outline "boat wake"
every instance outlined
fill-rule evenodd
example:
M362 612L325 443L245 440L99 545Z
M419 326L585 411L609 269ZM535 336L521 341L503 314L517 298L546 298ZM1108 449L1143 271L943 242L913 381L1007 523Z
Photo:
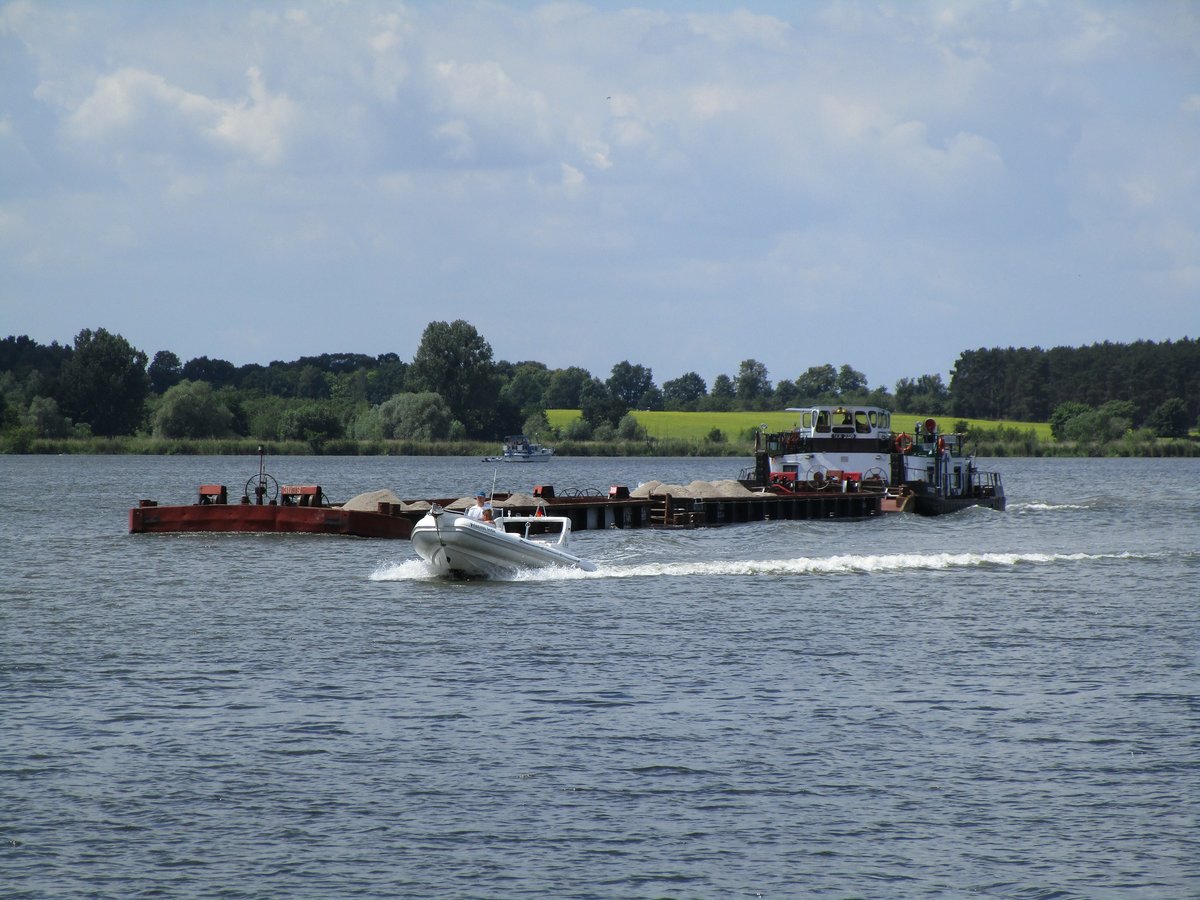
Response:
M593 576L608 577L642 577L652 575L705 575L728 576L876 574L996 566L1012 567L1027 564L1046 564L1110 559L1137 558L1134 554L972 553L909 553L905 554L846 555L815 558L800 558L776 560L738 560L651 564L616 567L601 566Z
M638 578L656 576L776 576L874 574L961 569L976 567L1009 567L1109 560L1155 559L1158 554L1111 553L1107 554L1026 552L1022 553L916 553L861 555L841 555L813 558L742 560L710 560L633 564L610 564L597 560L597 570L590 572L568 568L540 568L501 573L491 579L497 581L562 581L604 578ZM432 580L438 577L433 569L419 559L380 566L369 578L374 581Z
M1037 512L1071 510L1092 510L1096 508L1096 503L1053 503L1045 501L1030 501L1021 503L1010 503L1008 509L1010 513Z

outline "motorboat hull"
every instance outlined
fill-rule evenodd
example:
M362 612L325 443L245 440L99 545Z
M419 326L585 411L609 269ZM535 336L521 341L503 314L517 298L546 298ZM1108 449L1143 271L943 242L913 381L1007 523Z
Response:
M561 567L591 571L596 568L592 562L575 556L564 549L570 533L570 520L565 517L523 516L502 519L510 528L525 526L523 530L556 526L560 529L558 541L554 543L529 538L511 531L502 531L466 516L440 510L432 511L413 526L411 539L415 552L441 576L456 577L483 577L526 569Z

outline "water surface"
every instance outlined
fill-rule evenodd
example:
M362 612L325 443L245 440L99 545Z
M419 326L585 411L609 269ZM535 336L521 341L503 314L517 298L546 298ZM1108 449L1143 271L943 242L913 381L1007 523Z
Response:
M888 517L860 522L773 522L686 531L577 532L572 551L597 561L597 572L526 573L505 581L455 583L434 579L406 543L297 535L127 535L127 509L142 497L189 503L199 483L223 482L235 495L257 470L257 458L0 457L6 509L0 520L0 879L5 897L136 896L555 896L1200 897L1197 588L1200 581L1200 460L1002 460L1009 511L970 510L946 518ZM734 477L748 459L555 460L543 466L493 466L465 459L285 458L269 461L280 481L320 484L335 499L387 486L404 497L468 495L476 488L587 487Z

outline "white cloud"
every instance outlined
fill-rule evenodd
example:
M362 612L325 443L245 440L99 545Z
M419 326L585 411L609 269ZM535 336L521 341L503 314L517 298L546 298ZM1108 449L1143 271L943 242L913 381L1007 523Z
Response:
M296 106L284 95L272 95L264 87L261 74L257 68L251 68L247 73L249 84L249 98L236 104L219 104L220 116L212 132L232 147L264 165L276 164L283 155L288 131L297 114Z
M749 46L781 50L787 49L792 29L788 23L774 16L757 14L740 7L724 14L691 15L688 19L691 29L718 44L733 43L743 43Z
M409 75L410 67L404 55L405 42L412 34L412 25L398 12L380 16L373 22L367 42L373 57L371 65L371 80L378 98L388 101L394 101Z
M436 138L447 146L447 154L450 159L457 161L463 161L471 159L476 153L475 143L471 136L469 124L460 119L444 122L435 127L433 132Z
M457 117L470 119L480 129L489 133L492 140L500 145L523 148L528 153L547 143L550 136L549 112L545 98L540 91L523 86L514 81L500 64L492 60L460 63L454 60L435 63L434 70L438 88L436 101Z
M574 167L566 163L562 163L561 166L562 175L561 182L564 192L569 196L578 196L582 191L586 184L586 179L582 172Z
M259 70L252 68L246 74L249 95L236 101L216 100L173 86L162 76L135 68L123 68L97 79L94 91L64 118L64 131L74 142L122 144L126 142L158 148L201 138L264 166L278 163L283 154L288 131L296 116L296 106L284 95L273 95L264 87Z

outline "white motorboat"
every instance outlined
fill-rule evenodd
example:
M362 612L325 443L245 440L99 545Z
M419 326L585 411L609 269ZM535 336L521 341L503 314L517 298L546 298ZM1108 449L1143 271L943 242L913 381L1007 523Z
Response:
M492 456L483 458L485 462L540 462L550 460L554 455L554 450L531 441L525 435L512 435L505 438L505 442L500 456Z
M496 521L503 529L436 506L413 527L411 538L415 552L442 576L479 577L531 568L570 567L593 572L596 564L567 552L571 529L569 517L540 515L504 516ZM550 532L557 530L557 538Z

